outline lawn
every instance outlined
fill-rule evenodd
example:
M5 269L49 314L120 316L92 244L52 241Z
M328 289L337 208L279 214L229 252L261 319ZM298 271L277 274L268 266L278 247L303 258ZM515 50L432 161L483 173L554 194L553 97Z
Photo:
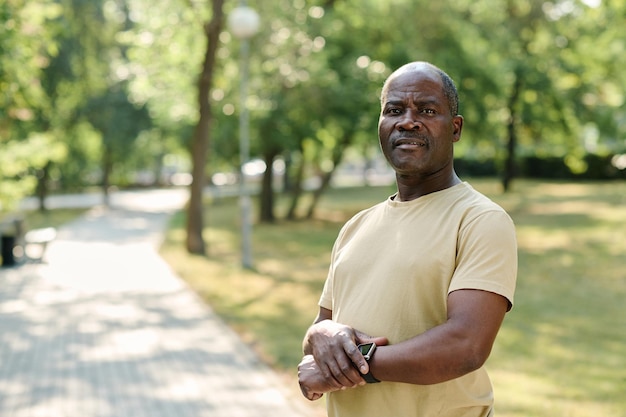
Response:
M507 209L516 223L519 243L519 274L515 308L507 316L487 366L495 384L498 417L585 417L599 415L626 417L626 309L626 183L571 183L516 181L513 192L501 194L496 180L475 180L471 184ZM239 234L237 201L231 198L207 203L207 227L204 233L209 247L209 257L190 256L183 251L184 217L182 213L174 217L161 253L177 272L273 367L296 387L295 368L300 358L301 337L317 312L316 304L326 274L331 246L343 222L357 211L383 199L394 191L388 187L331 190L322 200L315 220L255 226L253 235L254 271L244 271L239 266Z
M26 231L39 228L52 227L58 227L75 219L79 216L85 213L88 210L84 208L63 208L61 209L57 209L44 211L34 210L24 212L24 224Z

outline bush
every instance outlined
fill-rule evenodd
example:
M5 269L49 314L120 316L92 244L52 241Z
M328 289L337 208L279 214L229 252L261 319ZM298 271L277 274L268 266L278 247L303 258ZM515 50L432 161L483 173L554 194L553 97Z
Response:
M526 157L522 159L520 168L521 176L528 178L559 179L578 179L597 180L626 179L626 170L621 170L615 167L611 162L614 155L610 155L604 156L592 154L586 154L582 160L584 170L579 173L572 172L566 163L565 158L561 157L552 157L542 158L535 156Z
M586 154L580 162L580 172L573 172L566 162L566 158L553 156L548 157L528 156L521 158L517 164L517 176L524 178L536 179L603 180L626 179L626 169L619 169L611 163L615 155L606 155ZM495 160L482 160L463 158L457 158L455 162L455 168L458 174L463 177L496 177L501 175L501 168Z

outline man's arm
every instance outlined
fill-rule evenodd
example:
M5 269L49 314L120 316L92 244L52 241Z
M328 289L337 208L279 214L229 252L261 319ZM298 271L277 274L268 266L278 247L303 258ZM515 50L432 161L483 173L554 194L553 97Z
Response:
M446 322L404 342L379 348L369 362L373 375L380 380L426 385L439 383L462 376L479 368L484 364L490 353L497 334L508 308L508 300L503 296L490 292L478 290L457 290L448 295L448 317Z
M362 378L353 374L356 370L353 363L361 367L362 374L368 372L362 365L367 363L356 347L356 343L372 341L380 345L369 364L373 375L380 380L426 385L438 383L460 377L481 367L489 356L497 334L509 305L508 300L500 295L482 290L457 290L448 295L448 317L446 322L408 340L388 347L384 338L368 338L364 335L361 341L356 330L332 321L332 311L321 309L315 324L308 330L304 343L305 354L311 355L307 361L303 360L301 371L300 385L307 398L314 399L321 397L322 391L327 392L363 384Z
M448 317L446 322L408 340L394 345L379 347L369 364L373 374L378 380L422 384L433 384L460 377L481 367L489 356L496 336L508 307L508 300L503 296L490 292L478 290L456 290L448 296ZM304 343L305 354L312 354L322 375L334 385L338 384L344 387L353 387L363 382L353 364L361 368L361 373L368 373L367 363L356 348L356 344L371 341L382 345L386 344L385 338L373 338L360 340L357 331L328 319L333 315L330 310L321 309L315 324L308 330Z
M318 314L314 321L312 326L308 329L303 341L303 351L305 355L312 354L312 348L310 340L314 331L315 325L325 320L332 320L332 310L327 309L320 306Z

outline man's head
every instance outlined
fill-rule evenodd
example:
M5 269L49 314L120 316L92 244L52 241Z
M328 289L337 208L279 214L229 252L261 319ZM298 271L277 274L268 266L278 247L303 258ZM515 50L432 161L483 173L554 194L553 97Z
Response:
M405 72L413 71L424 68L428 68L437 73L438 73L441 78L444 96L447 98L452 117L458 115L459 111L459 102L458 91L454 82L448 74L439 68L429 63L421 61L417 61L406 64L395 71L388 77L383 86L381 97L381 102L387 91L389 82L394 78Z
M384 154L398 175L407 178L413 178L420 180L453 174L453 143L460 139L463 122L462 116L458 115L458 94L453 82L447 74L433 65L423 62L412 62L398 69L385 81L381 96L381 112L379 122L379 139Z

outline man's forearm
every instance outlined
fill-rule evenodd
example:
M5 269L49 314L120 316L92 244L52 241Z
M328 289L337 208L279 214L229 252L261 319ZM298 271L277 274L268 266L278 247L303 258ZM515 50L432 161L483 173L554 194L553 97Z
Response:
M313 355L313 345L311 339L315 333L320 331L319 327L318 325L319 321L317 321L308 328L305 334L302 347L304 355Z
M318 314L315 319L312 325L308 328L303 340L303 344L302 348L305 355L312 354L313 350L311 342L311 335L317 330L316 325L321 322L327 320L332 320L332 311L324 308L320 307Z
M449 295L449 316L446 322L408 340L394 345L382 347L376 351L370 364L373 375L380 380L424 385L435 384L460 377L481 367L488 357L507 308L507 300L493 293L474 290L460 290Z
M398 344L379 347L369 363L372 374L379 380L424 385L436 384L460 377L480 367L484 362L485 355L476 353L471 345L471 341L444 334L444 328L435 328L414 338Z

